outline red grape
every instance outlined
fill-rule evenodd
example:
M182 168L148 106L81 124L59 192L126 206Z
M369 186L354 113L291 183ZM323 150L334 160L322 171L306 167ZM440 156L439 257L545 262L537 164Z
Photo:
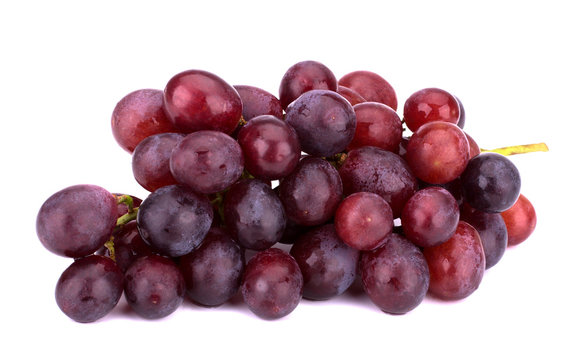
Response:
M395 111L397 108L397 99L396 94L392 86L383 78L379 75L373 72L360 70L362 71L354 71L345 75L339 79L338 84L351 89L359 94L367 101L379 102L389 106Z
M525 241L533 232L536 226L536 212L531 202L522 194L520 194L517 200L512 207L500 213L505 223L508 234L508 240L507 242L508 246L512 246L517 245Z
M366 100L359 94L355 91L351 89L344 86L338 85L337 89L337 93L338 93L350 102L352 106L353 106L360 103L366 102Z
M424 124L435 121L441 121L451 123L456 125L459 120L459 116L460 112L459 105L455 97L446 91L438 88L426 88L412 94L406 101L404 107L404 119L407 126L411 131L415 132Z
M402 124L400 119L396 112L388 106L380 103L372 102L364 102L353 106L357 121L355 134L353 139L348 146L348 150L364 146L374 146L392 152L398 152L399 146L402 136Z
M271 115L282 120L283 114L283 108L280 103L280 102L275 96L268 92L257 87L245 85L235 85L234 87L237 91L242 101L242 115L245 121L249 121L256 116L265 115Z
M494 266L503 256L506 250L508 233L506 225L500 214L496 213L488 213L473 209L468 204L464 204L461 213L461 219L474 227L477 231L481 239L486 260L486 269Z
M279 97L283 110L291 103L305 92L316 89L325 90L337 91L337 81L335 76L330 69L320 62L314 61L302 61L290 67L283 76L279 89Z

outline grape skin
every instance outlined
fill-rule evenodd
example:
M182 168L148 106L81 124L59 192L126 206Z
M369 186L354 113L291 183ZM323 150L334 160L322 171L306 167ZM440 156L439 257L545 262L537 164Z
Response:
M313 90L326 90L337 91L337 79L331 70L320 62L308 60L310 61L302 61L293 65L286 71L281 80L279 88L279 98L283 109L287 109L288 105L306 92Z
M471 208L468 204L464 204L461 214L461 219L474 227L478 232L481 239L486 260L486 269L491 268L499 262L505 253L507 247L508 231L507 227L501 215L497 213L487 213Z
M268 92L257 87L245 85L234 85L233 87L236 89L242 101L243 108L242 109L242 115L246 123L256 116L265 115L271 115L277 118L283 118L283 108L279 100L275 96Z
M500 214L504 221L508 232L507 246L515 246L525 241L533 232L536 226L537 217L536 212L532 204L527 197L520 193L519 197L513 206Z
M379 75L373 72L362 70L361 70L348 73L339 79L338 84L351 89L359 94L367 101L379 102L389 106L396 111L398 104L396 94L392 86L383 78Z

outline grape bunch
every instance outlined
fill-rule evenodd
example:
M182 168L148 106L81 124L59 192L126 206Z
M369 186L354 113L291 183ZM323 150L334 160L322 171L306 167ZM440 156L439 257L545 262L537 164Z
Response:
M280 81L278 97L260 88L247 85L232 86L214 74L203 70L187 70L171 77L163 90L145 89L132 92L119 101L112 113L112 133L119 145L131 154L134 180L150 194L143 200L127 194L112 193L96 185L73 185L52 195L42 205L37 216L36 230L41 243L54 254L74 259L57 281L55 294L58 307L71 319L84 323L100 320L116 306L122 295L135 313L146 319L164 318L175 311L186 299L200 306L218 307L239 294L250 311L264 319L279 319L291 313L303 299L327 300L343 294L357 279L370 300L385 313L404 314L416 308L426 296L447 300L465 299L479 287L485 271L499 262L508 247L519 244L528 238L536 226L536 213L530 201L522 194L519 170L505 154L543 150L544 144L482 151L472 137L464 131L465 114L462 102L450 92L436 88L421 89L407 98L400 118L395 90L382 76L369 71L353 71L338 79L328 67L316 61L302 61L290 67Z

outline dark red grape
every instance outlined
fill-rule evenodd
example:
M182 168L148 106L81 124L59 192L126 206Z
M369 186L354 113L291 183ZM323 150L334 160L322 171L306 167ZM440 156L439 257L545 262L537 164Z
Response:
M188 70L175 75L169 80L164 91L164 107L170 119L180 132L193 132L201 130L215 130L230 134L236 129L242 114L242 102L238 92L221 78L209 72L200 70Z
M365 99L359 94L355 91L351 89L344 86L338 85L337 89L337 93L338 93L351 103L352 107L353 106L360 103L366 102L366 99Z
M383 246L372 251L362 253L360 263L360 271L363 288L371 300L375 304L384 312L395 314L404 314L414 309L422 302L428 290L430 277L427 263L419 248L400 235L392 233L388 236L387 240Z
M115 196L106 190L96 185L74 185L61 190L49 197L42 205L37 216L36 229L39 240L49 250L58 255L77 258L92 254L100 248L109 240L117 221L117 214L118 210Z
M117 264L124 273L132 263L138 258L144 256L153 254L153 251L143 240L138 229L136 221L132 221L120 227L118 231L116 231L113 237L114 257ZM109 256L110 256L110 252L105 252Z
M262 115L254 118L241 128L238 134L238 142L242 149L244 156L245 166L249 173L255 177L264 180L276 180L284 177L291 173L297 165L301 155L301 148L297 134L293 128L287 123L273 116L267 115Z
M317 156L331 156L346 149L354 136L356 127L356 116L352 106L346 99L334 91L324 90L310 90L299 97L287 107L285 121L295 129L303 151L310 155Z
M457 127L458 126L462 129L464 128L465 124L465 118L466 118L465 114L465 110L463 105L461 101L458 97L455 96L455 100L456 100L459 106L459 119L457 123Z
M347 158L342 165L339 170L343 185L345 195L349 195L356 192L372 192L377 194L384 198L390 205L395 218L400 216L402 209L406 202L418 189L418 183L412 172L406 163L399 155L374 147L367 146L351 150L348 154Z
M536 216L536 212L531 202L521 193L514 205L500 214L504 220L508 233L508 240L507 242L508 246L512 246L517 245L525 241L533 232L536 226L537 217Z
M327 161L320 158L312 157L305 157L299 163L295 170L281 181L279 187L279 196L283 204L287 216L290 220L299 225L311 226L323 224L333 216L341 200L343 192L342 183L338 171Z
M219 306L231 299L239 291L244 265L244 254L239 246L222 228L211 228L200 247L190 253L179 258L179 267L186 283L186 293L189 298L196 303L205 306Z
M290 67L283 76L279 89L279 98L283 109L286 109L290 103L291 103L305 92L316 89L325 90L337 91L337 79L330 69L322 63L315 61L302 61Z
M312 300L326 300L344 293L354 281L357 273L357 267L360 252L348 246L339 239L333 224L328 224L313 229L298 238L291 248L290 253L299 265L304 279L303 297Z
M455 234L447 241L437 246L425 248L423 252L428 264L430 273L430 278L429 293L435 297L445 300L458 300L466 297L473 293L479 286L483 277L486 266L486 262L480 237L475 228L466 222L460 221L457 227Z
M339 205L335 214L334 220L336 232L341 240L349 246L356 249L365 251L372 250L384 244L387 237L392 231L393 227L393 214L390 205L380 196L374 193L364 192L357 192L346 197Z
M63 313L75 321L83 323L93 322L105 316L116 306L123 292L123 274L114 261L109 258L98 255L91 255L75 261L61 274L56 286L55 295L57 304Z
M404 105L404 120L407 126L412 132L416 132L422 125L435 121L440 121L455 124L459 122L459 105L455 97L446 91L438 88L426 88L413 93L406 101Z
M300 269L294 258L279 248L271 248L258 253L249 260L245 268L241 285L241 293L244 301L252 312L263 319L277 319L286 316L296 308L302 298L303 290L303 277Z
M345 75L339 79L338 84L342 86L347 87L355 91L363 97L367 101L379 102L389 106L396 111L397 107L397 99L396 94L392 86L383 78L379 75L373 72L360 70L362 71L354 71Z
M495 153L482 153L469 161L467 166L461 177L461 182L465 201L474 208L486 212L502 212L512 207L519 197L521 184L520 174L517 168L509 159L502 155Z
M147 319L157 319L165 317L171 314L182 304L185 294L185 284L184 279L179 269L171 259L158 255L151 255L139 258L128 268L125 274L124 283L124 289L125 297L132 310L140 316Z
M279 100L272 94L260 88L246 85L235 85L234 87L237 91L242 101L242 115L245 121L249 121L256 116L265 115L271 115L282 120L283 116L283 108Z
M457 202L450 192L441 187L435 186L431 186L418 191L408 200L403 209L401 219L404 234L411 242L420 247L428 247L438 245L448 240L455 233L459 220L459 207Z
M468 134L465 132L469 145L469 157L470 159L480 154L481 152L480 148L476 141Z
M486 261L486 269L490 268L499 262L506 250L507 246L507 239L508 233L506 225L500 214L492 213L488 213L476 210L465 204L461 212L461 219L474 227L477 231L481 239Z
M241 147L234 139L224 133L217 131L204 130L195 132L188 135L180 141L173 151L170 158L170 169L175 179L181 184L186 185L196 192L207 194L216 193L224 190L239 179L243 171L244 161Z
M111 121L112 132L115 139L122 148L131 153L140 142L147 137L156 134L168 132L173 132L176 130L174 126L167 116L163 108L163 93L161 90L149 89L143 89L132 92L119 101L113 111Z
M283 206L279 198L269 185L257 179L244 179L232 185L225 195L223 210L225 222L232 236L245 248L253 250L264 250L277 243L282 237L286 224L286 218Z
M170 157L174 148L185 136L184 134L174 133L164 133L162 134L152 135L141 141L134 150L132 160L132 171L137 182L148 191L152 192L161 187L177 183L170 170Z
M117 193L113 193L113 194L117 199L122 196L126 195L131 197L132 199L132 204L133 208L139 207L142 202L143 201L139 198L135 196L127 194ZM121 217L129 212L129 208L127 204L124 202L119 202L121 203L117 203L117 208L118 210L117 217Z
M349 150L364 146L374 146L392 152L397 152L401 141L403 128L400 118L394 110L388 106L381 103L373 102L365 102L355 105L353 108L355 112L357 121L356 129L354 137L347 147Z
M457 178L465 169L469 160L469 145L466 136L460 128L453 124L440 121L434 121L426 124L420 127L410 138L407 149L406 159L414 174L420 179L431 184L441 184L449 182Z
M287 219L287 223L284 231L279 243L293 245L299 237L307 232L313 228L313 226L308 226L300 225L296 224L289 219Z
M143 240L154 249L163 255L174 257L185 255L199 246L210 228L213 218L213 207L206 196L197 194L186 187L181 185L171 185L159 189L149 195L140 206L137 216L138 227Z

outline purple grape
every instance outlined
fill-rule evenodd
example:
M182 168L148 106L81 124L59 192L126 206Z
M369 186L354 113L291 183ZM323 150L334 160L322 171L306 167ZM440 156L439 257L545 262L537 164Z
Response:
M296 308L302 298L303 290L303 276L297 263L292 256L278 248L271 248L258 253L250 259L246 266L241 285L241 293L244 301L252 312L263 319L277 319L286 316Z
M279 196L284 206L286 214L290 220L299 225L311 226L323 224L333 216L341 200L343 192L342 187L342 183L338 171L327 161L320 158L312 157L305 157L299 163L296 169L288 176L281 181L279 187Z
M159 189L149 195L143 202L139 208L137 219L139 230L143 240L154 249L163 255L174 257L185 255L198 247L211 227L213 219L213 207L206 196L197 194L186 187L181 185L170 185Z
M138 259L129 267L125 274L124 285L125 297L132 310L140 316L149 319L156 319L166 317L175 311L183 303L185 292L185 284L184 279L179 269L171 259L158 255L149 255Z
M282 203L274 191L265 183L257 179L245 179L234 184L226 193L224 203L224 220L232 236L245 248L255 250L264 250L277 243L282 237L286 224L286 217Z
M63 313L75 321L83 323L93 322L105 316L116 306L123 292L123 274L114 261L109 258L98 255L91 255L75 261L63 272L57 283L55 293L57 304Z
M343 97L334 91L324 90L311 90L302 95L287 108L285 121L295 129L298 135L302 150L310 155L328 157L345 150L354 137L356 128L356 116L352 105Z
M82 257L92 254L100 248L109 240L117 221L117 215L118 209L114 195L99 186L91 185L75 185L59 191L47 199L40 208L36 222L36 229L39 240L49 250L58 255L76 258Z
M122 271L125 272L128 268L137 258L153 254L153 250L145 243L140 235L136 221L132 221L120 227L118 231L114 233L113 241L115 261ZM111 256L107 249L104 254Z
M486 261L486 269L496 265L502 258L507 248L508 242L508 233L506 224L501 214L492 213L488 213L476 210L465 204L461 212L461 219L475 228L479 234L482 243Z
M337 91L337 79L331 70L326 66L318 61L302 61L291 66L284 74L279 87L279 97L283 109L286 109L288 105L304 93L316 89L322 89L326 90Z
M239 291L244 265L244 254L240 247L222 228L211 228L200 247L191 253L179 258L179 266L186 283L186 293L189 298L196 303L205 306L219 306L233 297Z
M268 92L257 87L245 85L235 85L234 87L237 91L242 101L242 115L245 121L249 121L256 116L265 115L271 115L279 118L283 118L283 108L279 100L275 96Z
M298 263L304 278L303 297L314 300L326 300L339 295L346 291L355 280L360 252L348 246L338 238L333 224L328 224L316 228L299 237L291 248L290 253Z
M189 187L194 191L205 194L217 193L224 190L239 179L243 171L244 161L241 147L233 138L224 133L217 131L206 130L192 133L183 138L172 152L170 159L170 169L176 181Z

